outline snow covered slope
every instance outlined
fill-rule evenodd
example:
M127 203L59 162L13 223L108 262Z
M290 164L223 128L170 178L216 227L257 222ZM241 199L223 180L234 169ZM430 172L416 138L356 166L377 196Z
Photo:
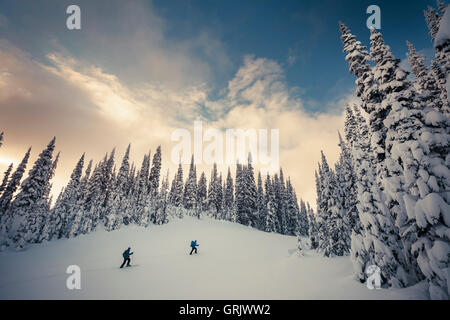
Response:
M187 217L162 226L152 226L146 229L132 226L113 232L99 231L73 239L54 241L33 246L22 252L0 252L0 299L293 299L427 299L425 288L420 284L408 289L371 290L353 279L351 262L348 257L327 259L314 252L309 251L301 258L295 253L296 239L292 237L262 232L237 224L205 218L201 220ZM66 285L66 267L75 264L81 267L81 290L67 290ZM136 267L119 269L122 259L121 254L129 245L133 248L132 264ZM196 238L200 245L198 255L189 255L189 242Z

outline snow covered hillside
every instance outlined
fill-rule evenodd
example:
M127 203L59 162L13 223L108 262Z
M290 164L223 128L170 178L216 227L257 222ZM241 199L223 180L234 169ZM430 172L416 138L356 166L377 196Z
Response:
M18 252L10 250L0 253L0 299L428 299L426 286L422 282L411 288L370 290L364 285L354 280L352 265L348 257L326 258L316 252L308 251L301 258L296 252L296 238L272 233L261 232L239 224L205 218L201 220L189 217L160 226L152 225L148 228L129 226L112 232L98 231L72 239L47 242L30 246L26 251ZM81 290L67 290L66 285L66 267L74 264L81 267ZM134 252L132 263L135 267L119 269L122 259L122 253L129 245ZM198 255L189 255L189 242L196 238L200 244Z

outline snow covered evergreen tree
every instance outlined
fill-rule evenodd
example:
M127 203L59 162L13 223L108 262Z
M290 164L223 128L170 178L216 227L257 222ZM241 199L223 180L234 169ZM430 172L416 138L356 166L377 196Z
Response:
M114 174L111 179L111 183L112 187L110 196L109 196L104 210L108 213L105 217L103 222L106 230L111 231L118 229L123 223L123 215L121 211L119 211L120 206L121 196L120 188L118 185L118 177Z
M339 23L341 34L341 40L344 46L343 50L346 55L345 59L349 65L349 72L353 74L357 77L356 82L356 94L358 97L362 97L367 89L374 93L373 98L377 98L375 88L371 88L373 83L373 75L369 64L367 63L370 59L366 47L362 45L360 41L357 41L355 36L351 33L349 28L341 22Z
M386 149L386 137L388 129L384 124L384 121L391 111L392 105L383 103L387 94L395 90L401 90L402 82L407 76L407 73L397 67L401 60L395 58L392 54L389 47L385 44L381 34L374 29L371 29L370 42L371 43L370 54L371 59L375 64L372 71L374 78L374 82L378 84L376 89L377 98L373 100L372 95L374 94L372 88L368 93L362 97L363 101L373 102L373 108L369 114L369 120L372 136L372 149L375 153L375 158L377 161L377 178L380 182L386 175L385 169ZM401 87L396 88L397 84Z
M413 45L408 41L406 41L409 51L406 55L412 71L415 76L415 81L417 85L417 89L420 91L427 90L430 84L428 79L428 72L427 68L425 64L425 56L418 53Z
M21 185L19 192L11 204L10 211L10 217L12 217L11 229L9 231L9 238L17 249L22 249L26 243L34 241L38 238L42 227L39 220L41 213L36 206L40 204L45 194L47 185L51 176L51 172L53 164L52 156L55 146L55 139L54 137L42 152L34 164L27 177Z
M436 61L432 60L430 65L431 67L431 71L430 71L432 76L435 80L436 84L439 89L439 96L442 104L442 108L444 112L449 113L450 111L450 103L447 89L446 84L447 86L447 81L446 76L443 72L441 67L440 66Z
M157 207L156 218L155 224L159 225L164 224L168 222L168 210L167 212L168 204L169 180L169 172L168 170L165 178L164 178L162 182L158 199L158 203Z
M15 193L20 185L21 180L26 169L27 164L31 150L31 146L27 151L24 157L12 175L9 181L0 198L0 212L2 217L2 225L6 224L5 228L7 224L6 220L13 218L8 215L8 209Z
M418 236L428 243L436 241L436 237L428 225L429 234L421 236L417 229L425 227L426 223L422 226L415 224L426 215L427 209L423 209L423 204L430 201L425 199L433 198L435 203L442 203L441 209L432 214L445 219L446 206L442 196L449 187L446 176L450 176L450 171L445 164L445 159L448 155L448 143L442 143L442 138L446 136L445 141L450 141L447 128L447 120L441 112L433 105L428 105L422 94L418 95L406 77L406 73L397 64L388 47L383 44L379 54L384 56L377 60L377 65L383 61L391 62L392 78L384 77L381 82L385 87L385 97L383 104L389 106L391 110L384 123L387 128L386 147L386 167L387 173L383 180L383 185L386 191L388 207L394 219L403 243L405 258L409 267L410 283L415 283L420 276L416 260L411 251L411 246L416 241ZM372 31L372 38L379 38L377 45L382 42L381 35ZM435 171L436 166L447 171L445 173ZM433 282L430 278L430 293L433 292ZM448 257L439 263L450 263ZM439 283L446 282L446 277L441 277ZM425 249L417 249L423 254ZM440 222L435 226L440 229Z
M358 138L358 125L357 123L350 104L347 104L345 110L345 124L344 128L345 138L349 146L350 152L352 152L352 148L353 144Z
M183 216L183 172L181 162L180 162L177 173L174 177L171 188L169 196L170 208L170 214L177 217L182 218Z
M257 209L256 203L257 199L257 193L256 184L254 178L254 170L253 170L251 154L249 154L247 167L237 163L236 173L235 190L236 216L237 222L244 225L255 226L258 224Z
M252 163L252 157L249 152L248 158L248 162L243 172L244 181L243 186L244 188L242 189L243 193L244 207L245 213L242 214L248 217L247 225L254 226L258 225L259 220L256 202L257 202L257 189L254 176L254 171Z
M372 168L372 154L370 148L368 129L365 119L361 115L359 108L356 104L353 106L354 112L349 104L346 107L346 116L345 129L346 137L351 149L355 179L355 187L356 189L358 217L359 223L354 225L350 236L351 246L350 253L354 271L357 279L364 283L366 277L365 270L370 258L368 251L365 247L364 240L369 238L365 229L366 215L370 217L375 215L376 205L376 201L371 193L372 192L375 177Z
M109 214L113 216L112 218L110 217L109 219L114 221L113 225L113 229L119 228L122 224L127 225L132 223L132 217L128 207L129 203L128 192L128 187L130 171L130 165L129 161L130 151L131 146L128 145L120 167L114 184L113 197L115 197L115 203L109 210Z
M412 44L407 41L407 45L409 49L409 53L407 53L408 60L415 77L416 90L420 95L421 100L426 104L433 108L438 112L445 112L448 116L449 110L448 102L445 87L445 77L442 73L439 66L432 62L436 72L436 77L432 72L428 72L428 68L425 64L425 57L417 52ZM437 80L443 77L444 79L444 84L439 84ZM445 95L441 95L443 91Z
M447 8L447 6L443 1L437 0L437 6L439 10L441 18L442 17L446 14L445 13Z
M39 231L36 236L32 241L36 243L51 239L54 233L54 227L55 219L50 208L51 206L51 197L50 193L52 185L50 181L54 177L58 162L59 161L60 153L58 153L54 160L50 171L48 176L47 181L43 195L41 199L36 203L37 219L37 223L40 227L39 226Z
M440 16L438 12L433 8L431 6L427 6L429 7L424 12L425 19L429 30L429 33L434 42L434 40L436 35L438 31L439 25Z
M216 198L217 217L219 219L224 219L223 210L223 184L222 173L220 173L219 176L218 180L216 183L216 193L217 199Z
M361 97L361 106L368 114L371 144L370 148L373 153L372 162L375 182L371 188L372 200L366 201L369 205L368 211L373 210L369 203L373 200L378 204L376 212L367 215L366 224L374 225L381 224L376 233L366 239L372 243L364 247L369 249L374 240L380 245L374 247L374 251L370 256L381 269L382 276L389 285L403 286L408 283L407 273L408 267L407 262L404 257L405 251L399 236L398 229L395 225L391 214L385 204L385 196L383 190L374 187L376 183L381 183L386 174L385 165L385 145L387 129L383 123L390 111L391 105L382 102L386 95L395 84L394 77L401 79L407 75L403 72L397 72L396 67L399 62L392 55L380 35L375 30L371 30L371 45L370 56L377 65L372 68L367 63L368 57L366 52L360 48L348 29L341 23L342 40L344 44L344 50L347 54L346 59L349 63L351 72L357 76L357 95ZM378 220L373 220L375 216ZM362 219L360 210L360 219Z
M83 154L77 163L70 177L69 182L55 204L55 208L50 216L51 218L48 222L46 230L47 230L47 234L43 236L44 240L49 240L54 237L59 239L60 238L69 236L69 232L72 228L72 224L75 219L81 179L84 162L85 154Z
M72 211L74 214L73 218L67 231L67 237L70 238L75 237L79 235L81 231L81 227L83 224L83 219L86 219L84 215L84 202L87 195L87 189L91 171L92 169L92 160L90 160L86 169L85 173L80 182L77 201Z
M230 168L228 168L227 176L226 180L224 196L224 211L225 215L224 219L228 221L233 221L234 209L235 211L234 204L234 189L233 180L231 174Z
M318 241L317 226L314 212L312 208L310 207L309 203L307 203L307 207L308 227L309 225L308 232L310 244L310 249L314 250L318 248Z
M450 10L446 10L445 5L441 4L443 14L439 16L438 26L437 24L438 29L437 33L433 39L434 41L435 56L437 61L441 66L443 73L447 75L447 81L449 81L448 75L450 72L450 32L448 31L450 28Z
M274 188L271 179L271 178L268 173L265 182L266 198L267 208L267 212L265 224L265 231L268 232L277 232L277 226L276 222L277 218L277 202Z
M94 227L94 221L97 214L103 203L102 195L103 195L102 185L103 171L104 173L103 166L105 166L107 161L106 155L103 160L98 163L95 167L92 174L89 179L87 186L86 195L84 198L83 209L84 212L82 222L79 230L81 234L86 234L92 231Z
M308 236L309 234L308 212L306 207L306 203L302 200L300 202L300 207L298 211L297 212L297 208L293 205L295 205L295 200L297 199L294 199L295 193L289 192L290 196L289 206L290 210L297 213L296 226L294 233L295 234L302 236ZM289 181L288 188L292 191L292 187ZM292 231L290 231L289 235L293 235Z
M272 184L271 185L274 199L275 217L276 217L275 222L275 232L283 234L283 229L281 213L282 212L280 207L281 203L281 189L280 180L277 173L275 173L272 180Z
M139 174L139 171L136 171L136 166L134 162L132 162L127 179L125 187L125 194L129 196L129 205L131 205L131 203L130 199L134 197L134 193L136 189L137 185L137 178ZM134 221L134 216L135 215L131 214L131 221Z
M317 249L321 252L325 252L328 242L327 218L328 206L328 200L324 196L323 191L325 183L322 171L322 167L320 163L318 166L318 171L315 172L315 177L317 197L317 214L315 218L316 222L317 232Z
M0 185L0 199L3 192L6 188L9 181L9 179L11 172L13 168L13 163L11 163L8 167L6 171L4 173L3 177L2 182Z
M161 146L158 146L155 154L153 158L152 165L149 178L150 188L150 193L151 191L153 197L157 194L159 187L160 176L161 166L162 157L161 152Z
M195 213L197 200L197 182L196 167L194 163L194 156L192 155L190 167L184 190L183 203L184 207L188 212L189 215L193 215Z
M287 219L287 197L283 171L281 167L280 170L280 176L279 180L277 184L278 187L276 188L277 192L278 208L278 213L279 227L280 225L279 232L282 234L287 234L288 223Z
M284 234L293 236L294 235L298 235L299 232L301 236L308 236L308 223L306 213L306 206L303 212L301 210L301 205L299 208L298 200L294 189L291 183L290 178L286 179L285 200L284 208L285 212L285 232Z
M378 185L375 180L375 171L374 167L373 154L370 149L370 140L369 131L365 119L362 117L359 106L354 105L354 113L356 121L358 124L358 138L354 141L352 150L355 170L357 178L356 182L358 193L358 208L361 224L361 229L354 228L351 239L351 255L354 268L357 278L363 283L366 278L365 268L369 265L374 264L380 267L383 279L389 283L399 286L401 282L406 283L405 271L402 266L397 260L402 255L398 243L398 235L394 232L392 219L384 204L380 202Z
M134 210L133 219L136 224L142 226L147 226L149 222L149 217L150 197L148 189L149 187L149 181L150 159L150 153L144 156L141 167L138 174L137 181L135 188L134 197Z
M217 219L220 212L221 206L220 200L219 197L219 188L221 188L221 183L220 185L219 181L216 162L215 164L214 162L213 167L210 176L210 180L209 185L207 197L208 197L208 215L216 219Z
M235 195L236 217L236 222L243 224L248 220L248 217L244 216L244 212L245 212L243 208L244 206L243 195L243 186L244 182L243 175L243 166L238 161L236 165L235 180Z
M158 146L155 154L154 154L151 168L149 178L149 182L148 191L150 195L150 220L154 223L156 223L156 217L155 217L157 209L157 203L159 202L158 197L158 193L160 182L160 176L162 156L161 150L161 146Z
M265 202L265 198L262 180L261 173L262 172L258 172L257 185L257 200L256 202L258 215L257 213L258 219L257 228L261 230L265 230L265 221L267 213L267 206Z
M346 255L349 251L348 243L347 239L348 235L348 229L344 220L344 211L338 197L338 192L335 173L330 169L324 154L322 151L321 174L322 179L321 186L321 196L324 201L326 201L326 207L321 217L321 233L319 233L319 237L323 237L320 248L327 257Z
M404 248L405 257L409 265L409 271L412 278L411 283L415 283L419 277L417 264L428 279L430 287L430 297L449 299L447 284L449 276L445 271L449 267L450 240L441 234L443 230L450 230L443 222L450 219L450 209L448 196L450 171L448 167L448 142L450 138L448 131L448 118L436 108L434 104L429 105L422 95L417 95L407 78L405 72L394 62L390 67L396 79L384 78L382 83L386 85L384 104L391 106L391 111L386 119L385 124L388 129L386 143L386 166L387 174L383 181L388 198L388 206L395 219L395 223L399 230ZM384 50L379 53L385 57L377 60L377 64L384 60L393 61L393 57L388 47L384 46ZM374 31L372 37L382 37L378 33L374 36ZM435 266L434 270L430 273L430 266ZM436 244L440 249L434 249Z
M384 49L384 43L380 36L375 36L376 32L372 28L370 56L365 47L361 44L344 24L340 22L341 38L344 45L345 58L349 65L349 71L357 77L356 82L356 95L361 98L361 107L368 115L369 125L371 132L371 149L374 154L373 160L375 165L377 182L379 182L384 173L385 146L386 132L383 122L390 110L387 106L381 105L383 97L382 87L377 83L383 75L389 76L391 74L390 63L387 62L389 57L386 56L386 62L379 61L378 67L372 67L367 63L371 59L375 60L379 60Z
M206 210L208 206L207 187L207 182L206 177L204 172L203 171L199 179L197 187L197 216L200 220L201 213Z
M352 230L359 229L359 217L357 207L356 177L353 165L353 159L350 148L348 146L344 141L339 132L339 144L341 151L337 168L336 166L337 191L338 201L340 202L343 209L344 223L349 229L347 233L348 237L350 236ZM348 245L350 245L350 238L347 237Z

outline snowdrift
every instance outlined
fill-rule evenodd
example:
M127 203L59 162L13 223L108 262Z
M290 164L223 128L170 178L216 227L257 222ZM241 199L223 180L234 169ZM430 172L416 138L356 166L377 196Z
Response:
M370 290L354 279L351 263L349 257L325 258L315 252L306 250L301 257L296 253L297 238L259 231L237 224L205 218L199 219L186 217L161 226L152 225L148 228L129 226L113 232L98 231L72 239L53 241L31 246L22 252L7 251L0 253L0 299L295 299L428 299L423 283L410 288ZM81 269L81 290L68 290L66 285L68 265L78 265ZM134 253L132 260L133 267L121 269L122 253L129 245ZM189 255L189 242L196 239L200 243L198 254Z

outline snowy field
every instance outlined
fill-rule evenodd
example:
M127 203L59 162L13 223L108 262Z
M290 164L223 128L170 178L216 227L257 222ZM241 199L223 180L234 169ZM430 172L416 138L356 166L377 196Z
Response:
M201 220L187 217L162 226L152 226L146 229L134 226L126 227L114 232L99 231L73 239L48 242L30 247L24 252L0 252L0 299L428 299L426 288L421 284L405 289L371 290L353 279L351 262L348 257L327 259L314 252L308 251L300 258L295 252L296 238L262 232L237 224L205 218ZM67 290L66 285L66 267L73 264L81 266L81 290ZM122 259L122 252L129 246L133 248L132 264L136 267L119 269ZM196 238L200 244L198 255L189 255L189 242Z

